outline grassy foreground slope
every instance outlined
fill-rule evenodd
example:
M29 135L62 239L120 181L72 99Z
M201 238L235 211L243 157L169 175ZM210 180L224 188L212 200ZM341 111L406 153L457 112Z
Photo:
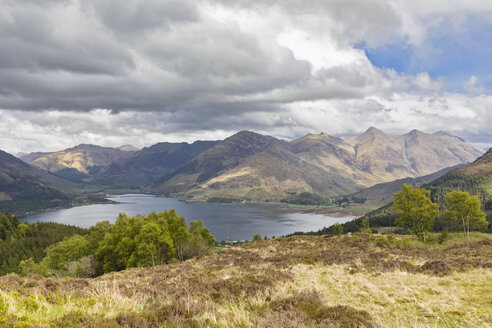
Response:
M430 245L417 243L410 237L390 237L362 234L349 234L340 236L298 236L251 243L216 252L183 262L169 265L134 269L109 274L93 279L44 279L38 276L22 277L11 275L0 277L0 326L77 327L490 327L492 323L492 236L474 233L468 242L455 233L445 245Z

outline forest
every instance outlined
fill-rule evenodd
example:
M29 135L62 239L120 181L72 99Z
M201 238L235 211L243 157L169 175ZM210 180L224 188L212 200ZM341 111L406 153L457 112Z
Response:
M411 233L411 229L403 224L398 224L398 220L401 215L395 214L394 201L384 206L361 217L343 224L336 224L332 226L324 228L314 232L297 232L290 235L315 235L334 234L359 232L364 230L376 233L380 231L387 231L387 228L391 228L392 233L407 234ZM436 188L433 184L426 185L426 188L418 188L414 189L425 194L425 196L431 204L435 204L436 214L429 222L428 232L457 232L462 231L463 227L458 220L453 220L449 211L448 196L459 193L459 189L467 189L463 188L452 189L457 185L449 183L444 187L440 186ZM476 201L477 211L483 214L483 221L475 227L475 230L492 233L492 201L488 195L482 191L481 193L475 192L470 193L463 192L467 197ZM458 208L466 208L465 203L458 204ZM476 183L471 184L476 186Z
M120 213L114 223L102 221L87 229L55 223L20 223L17 217L8 213L0 215L0 259L2 275L13 272L23 275L33 273L51 276L94 277L108 272L121 270L133 267L144 267L181 261L207 252L215 246L215 238L201 221L191 221L188 228L185 218L180 216L173 210L158 213L152 212L146 216L140 215L129 217L124 213Z

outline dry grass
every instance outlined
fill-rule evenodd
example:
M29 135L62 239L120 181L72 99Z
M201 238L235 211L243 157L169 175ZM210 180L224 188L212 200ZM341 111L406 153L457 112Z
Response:
M422 245L407 237L392 238L360 234L339 236L299 236L252 243L220 251L181 263L144 269L140 268L105 275L96 279L44 279L34 276L23 278L13 275L0 277L0 312L4 314L0 325L15 327L27 326L86 327L488 327L492 326L492 237L476 233L469 242L455 236L445 245Z

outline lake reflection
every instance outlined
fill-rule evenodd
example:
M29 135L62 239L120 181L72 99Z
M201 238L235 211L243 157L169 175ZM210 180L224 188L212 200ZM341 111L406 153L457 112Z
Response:
M107 198L120 204L100 204L75 207L57 211L26 216L20 219L27 222L46 221L75 225L87 228L102 220L107 220L114 222L119 212L124 212L129 216L140 214L145 215L153 211L158 212L174 208L179 215L185 217L187 222L194 220L202 220L205 226L209 228L218 241L223 240L243 240L251 239L255 233L259 233L263 236L279 236L289 234L298 231L315 231L324 227L332 225L337 222L342 223L352 220L354 216L335 217L318 214L298 213L292 213L287 207L280 204L224 204L186 203L174 198L166 198L146 195L126 194Z

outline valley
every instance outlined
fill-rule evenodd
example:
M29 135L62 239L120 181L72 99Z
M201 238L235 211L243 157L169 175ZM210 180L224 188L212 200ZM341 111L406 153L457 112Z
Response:
M54 211L33 214L20 217L20 221L25 223L50 222L88 228L103 220L114 222L118 215L123 212L132 216L144 213L149 213L154 211L158 213L170 209L174 209L181 215L190 220L202 220L205 226L209 228L218 241L249 240L257 233L267 237L287 235L300 231L306 232L319 230L326 226L330 226L337 222L342 224L357 217L350 214L330 213L307 213L291 208L285 204L281 203L222 204L213 204L197 202L187 203L174 198L168 198L139 194L128 194L107 197L114 204L97 204L80 206Z
M360 136L343 138L333 137L323 133L289 141L244 131L220 141L197 141L193 143L161 143L139 150L124 150L88 145L82 145L57 153L25 155L32 165L5 153L0 153L1 176L0 205L18 212L58 208L54 211L17 217L9 214L0 215L0 269L4 276L0 277L0 323L10 327L26 325L66 327L284 327L476 327L487 326L492 321L490 303L490 234L472 231L466 239L444 213L446 196L453 190L465 190L480 197L484 211L481 232L491 230L490 187L492 179L491 150L485 153L458 138L445 133L426 134L415 130L401 136L389 136L373 127ZM391 204L395 193L410 186L427 188L441 214L432 221L424 239L411 235L412 227L399 225ZM113 204L92 204L102 200Z
M315 135L311 134L295 140L287 141L247 131L243 131L221 141L196 141L192 143L160 143L139 150L132 146L114 148L91 145L81 145L58 152L26 154L21 157L29 166L17 162L11 165L17 169L36 173L45 184L60 194L51 196L51 200L32 207L10 200L8 190L2 190L3 209L16 212L56 207L94 202L104 202L104 195L108 193L149 193L180 198L188 201L211 202L284 202L302 205L325 206L324 210L363 214L384 205L398 187L415 179L415 185L428 182L457 165L464 165L481 155L481 150L459 138L443 132L429 134L414 130L401 136L390 136L372 126L360 136L340 138L323 133Z

